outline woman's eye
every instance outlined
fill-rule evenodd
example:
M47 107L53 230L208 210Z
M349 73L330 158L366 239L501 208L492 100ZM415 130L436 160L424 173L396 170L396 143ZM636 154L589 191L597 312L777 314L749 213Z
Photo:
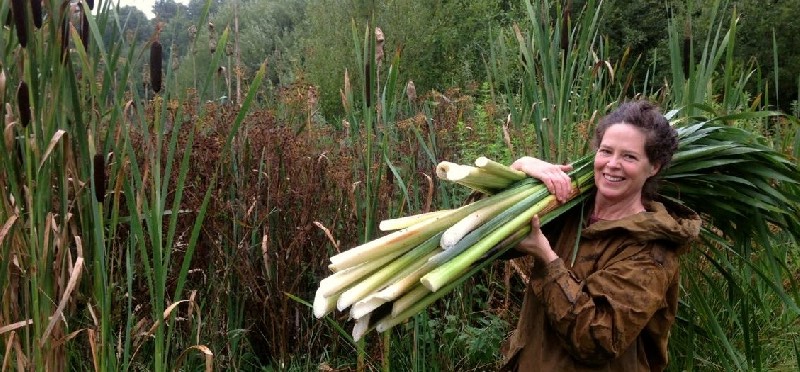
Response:
M627 160L633 161L637 160L636 156L629 154L624 155L624 157Z

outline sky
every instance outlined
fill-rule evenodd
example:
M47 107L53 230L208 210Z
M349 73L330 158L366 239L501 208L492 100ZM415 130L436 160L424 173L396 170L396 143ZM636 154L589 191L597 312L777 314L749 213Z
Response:
M143 11L148 19L154 18L154 14L152 12L152 7L155 1L156 0L119 0L120 8L129 5L134 6ZM189 0L176 0L177 3L188 4ZM111 0L116 1L117 0Z

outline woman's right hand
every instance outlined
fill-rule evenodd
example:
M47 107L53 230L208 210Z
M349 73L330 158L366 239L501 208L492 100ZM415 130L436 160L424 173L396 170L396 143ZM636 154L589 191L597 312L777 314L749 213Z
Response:
M533 157L525 156L512 163L511 168L521 171L532 177L540 180L547 187L551 194L555 195L557 200L562 203L566 201L572 192L572 183L570 177L565 173L573 169L571 165L559 165L550 163Z

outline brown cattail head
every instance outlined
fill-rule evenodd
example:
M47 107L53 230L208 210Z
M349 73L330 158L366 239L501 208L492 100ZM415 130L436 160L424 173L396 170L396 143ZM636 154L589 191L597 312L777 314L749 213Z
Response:
M69 32L68 21L71 15L71 7L69 6L70 2L66 1L62 5L60 15L61 19L59 23L60 42L61 52L61 59L63 63L65 61L69 51Z
M30 123L32 114L30 105L29 90L27 83L23 81L21 81L18 87L17 92L17 99L18 107L19 111L20 123L23 127L27 127Z
M24 49L27 45L27 39L26 8L27 0L11 0L11 4L14 21L17 35L19 43Z
M95 198L98 203L103 203L106 191L106 169L105 158L103 154L96 154L93 158L94 182L94 192Z
M157 39L151 44L150 51L150 61L149 65L150 69L150 74L151 86L154 92L158 93L161 89L162 81L162 47L161 43Z
M31 7L34 25L37 29L41 28L42 24L42 0L31 0Z
M80 12L82 13L81 18L81 31L80 35L81 41L84 45L84 49L88 51L88 47L90 27L89 25L88 18L85 12Z
M690 75L691 63L691 37L684 37L683 42L683 56L682 65L685 78Z
M569 40L572 0L567 0L564 8L562 16L561 35L561 49L565 51L569 50Z

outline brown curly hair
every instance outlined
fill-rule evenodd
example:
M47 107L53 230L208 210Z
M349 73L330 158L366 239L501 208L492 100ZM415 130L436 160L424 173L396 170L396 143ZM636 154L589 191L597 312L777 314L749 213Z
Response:
M646 100L636 100L623 103L616 109L601 119L596 126L592 143L594 150L598 148L607 129L615 124L625 123L633 126L640 130L646 137L645 146L645 154L650 162L655 165L661 165L658 173L646 181L643 187L643 195L649 199L655 196L657 190L658 176L667 168L678 145L677 132L672 127L656 105Z

